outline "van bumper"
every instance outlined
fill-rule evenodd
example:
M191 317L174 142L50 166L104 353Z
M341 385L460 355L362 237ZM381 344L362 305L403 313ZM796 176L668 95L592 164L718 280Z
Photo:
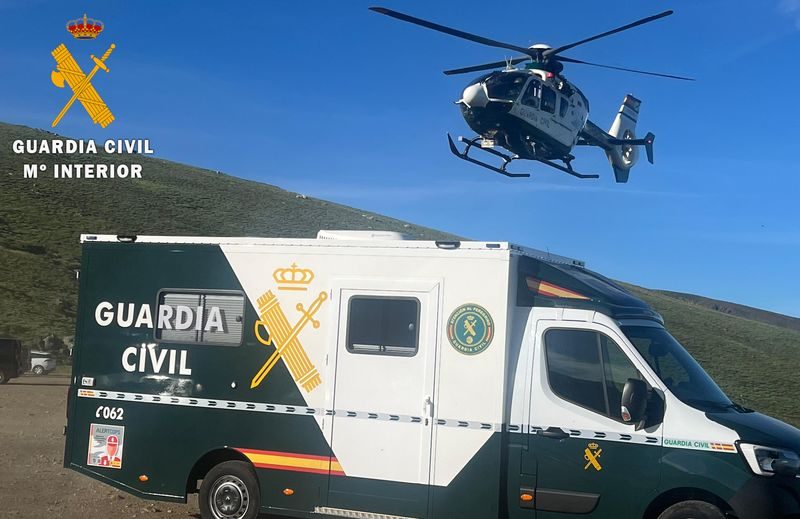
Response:
M800 478L776 477L760 477L756 476L749 479L734 496L729 502L735 514L738 519L787 519L800 517Z

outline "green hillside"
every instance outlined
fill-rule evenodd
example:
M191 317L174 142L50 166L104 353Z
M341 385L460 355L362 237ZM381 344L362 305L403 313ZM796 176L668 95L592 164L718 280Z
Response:
M632 292L645 300L663 316L670 331L704 367L732 399L746 406L781 419L800 427L800 408L797 404L797 398L800 393L800 382L793 371L800 358L800 331L730 315L707 307L686 302L679 293L673 295L630 285L626 285Z
M734 316L745 318L795 330L800 331L800 318L789 316L730 302L712 299L706 297L690 294L661 290L657 291L664 295L696 305L702 306L723 313Z
M60 337L72 335L76 308L76 289L75 271L79 265L79 234L86 233L233 236L314 237L319 229L337 228L391 230L401 231L421 239L444 239L450 235L352 208L291 193L274 186L243 180L218 173L158 159L142 157L94 155L17 155L12 152L12 140L53 138L53 134L25 127L0 124L0 317L0 336L20 337L29 345L42 336L53 334ZM139 180L56 180L52 178L26 179L22 177L23 163L91 162L125 163L138 162L143 165L143 178Z
M22 179L22 163L87 162L131 163L131 157L79 156L29 156L12 154L11 144L14 139L38 139L54 137L46 132L0 123L0 336L21 337L30 347L46 336L68 337L73 334L77 284L74 273L79 264L78 236L81 232L186 235L227 235L313 237L319 229L369 229L401 231L420 239L449 239L452 235L325 201L305 197L276 187L153 158L136 158L145 167L143 180L96 180L68 181L43 178L34 181ZM663 314L671 330L735 400L800 426L800 411L793 398L800 393L800 382L793 374L794 364L800 360L800 332L780 325L780 318L764 323L752 319L761 314L750 312L741 317L713 309L713 305L696 304L679 294L629 287Z

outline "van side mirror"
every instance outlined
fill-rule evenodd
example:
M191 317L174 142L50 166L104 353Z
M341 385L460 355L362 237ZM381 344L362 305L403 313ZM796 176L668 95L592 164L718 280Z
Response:
M647 406L648 392L648 385L642 380L629 378L625 384L622 394L620 414L624 422L630 424L641 422L644 418Z

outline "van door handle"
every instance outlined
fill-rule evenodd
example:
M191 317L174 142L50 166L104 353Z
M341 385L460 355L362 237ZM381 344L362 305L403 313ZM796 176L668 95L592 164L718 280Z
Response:
M548 438L561 440L570 437L568 433L557 427L549 427L548 429L540 431L537 434Z
M434 414L434 407L433 402L431 396L427 396L424 402L423 407L423 411L425 414L425 425L427 426L429 422L429 417L432 421Z

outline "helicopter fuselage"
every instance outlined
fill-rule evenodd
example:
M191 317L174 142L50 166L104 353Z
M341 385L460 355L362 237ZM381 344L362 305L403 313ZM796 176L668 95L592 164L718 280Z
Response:
M642 139L636 138L635 129L641 102L632 95L626 95L610 129L606 132L588 119L589 103L585 95L561 75L565 63L579 64L634 73L690 81L691 78L589 62L563 55L564 51L646 24L673 14L673 10L667 10L571 43L554 47L541 43L525 47L474 34L376 5L370 10L396 19L455 37L491 47L511 50L522 54L505 60L446 70L445 75L461 74L505 68L477 78L465 88L461 99L457 101L468 124L479 136L470 138L458 137L466 147L460 151L451 136L447 134L450 151L459 158L509 177L530 176L529 174L508 172L506 167L516 159L534 160L579 178L599 178L594 174L583 174L574 170L571 163L574 158L571 152L576 145L597 146L604 150L611 165L617 182L627 182L630 170L636 162L638 147L644 147L649 161L653 163L653 143L655 135L650 132ZM502 160L502 165L494 166L470 156L470 150L477 148ZM498 151L495 146L509 150L511 154ZM512 68L525 62L525 69Z
M483 147L501 146L523 159L541 159L550 160L568 157L588 119L589 105L583 93L563 77L544 70L533 69L515 70L495 71L473 80L465 89L459 102L462 114L470 128L481 137Z

